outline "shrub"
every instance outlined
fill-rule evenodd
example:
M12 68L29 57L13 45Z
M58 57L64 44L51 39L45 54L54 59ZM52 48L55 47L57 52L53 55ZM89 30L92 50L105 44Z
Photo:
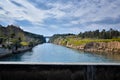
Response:
M23 46L28 46L30 44L27 42L21 42L20 44Z

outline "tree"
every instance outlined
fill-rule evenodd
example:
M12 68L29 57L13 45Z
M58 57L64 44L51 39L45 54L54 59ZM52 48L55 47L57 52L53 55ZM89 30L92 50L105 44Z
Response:
M107 35L106 37L106 30L104 29L101 31L100 38L105 39L106 39Z
M95 30L97 31L94 31L94 36L97 38L99 38L99 30Z

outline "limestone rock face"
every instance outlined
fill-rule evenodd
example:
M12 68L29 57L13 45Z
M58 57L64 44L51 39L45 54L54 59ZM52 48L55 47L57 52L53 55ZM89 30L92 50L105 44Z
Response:
M76 45L76 42L74 42L78 40L77 39L79 40L79 38L74 38L76 37L71 36L73 37L69 36L57 35L54 35L50 40L50 42L56 44L64 46L71 48L80 50L85 51L92 52L96 52L100 53L98 52L103 53L118 53L116 54L120 53L120 42L118 41L112 41L111 39L111 42L96 42L98 41L94 42L95 41L91 42L87 43L88 42L84 43L81 43Z
M89 51L102 52L115 52L120 53L120 42L115 41L113 42L106 42L108 43L104 42L93 42L86 44L84 48L86 50L84 51Z

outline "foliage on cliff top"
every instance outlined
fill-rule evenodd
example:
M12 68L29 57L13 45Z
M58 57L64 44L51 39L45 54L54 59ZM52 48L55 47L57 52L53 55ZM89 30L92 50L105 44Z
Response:
M63 38L58 38L55 40L53 41L56 43L60 43L61 45L65 45L69 44L77 46L79 45L86 44L92 42L111 42L116 41L120 42L120 38L108 39L96 39L86 38L84 39L76 37L67 37Z
M111 27L111 29L107 31L104 29L101 31L97 30L93 31L87 31L82 33L81 31L78 35L70 34L56 34L51 37L49 42L56 43L58 43L62 45L70 44L74 45L78 45L85 44L91 42L104 42L119 41L120 43L120 31L116 30L113 30Z
M93 42L106 42L119 41L120 43L120 38L112 39L86 39L74 38L67 38L63 40L67 40L68 43L74 45L79 45L88 43Z

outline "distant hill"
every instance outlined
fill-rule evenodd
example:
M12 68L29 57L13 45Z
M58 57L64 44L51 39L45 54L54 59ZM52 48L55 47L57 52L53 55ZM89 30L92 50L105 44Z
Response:
M27 32L23 30L19 27L14 25L8 25L7 27L0 25L0 38L4 39L8 39L9 38L11 40L20 39L22 41L29 42L40 43L44 43L45 41L45 37L44 39L43 35L39 35L28 32Z

